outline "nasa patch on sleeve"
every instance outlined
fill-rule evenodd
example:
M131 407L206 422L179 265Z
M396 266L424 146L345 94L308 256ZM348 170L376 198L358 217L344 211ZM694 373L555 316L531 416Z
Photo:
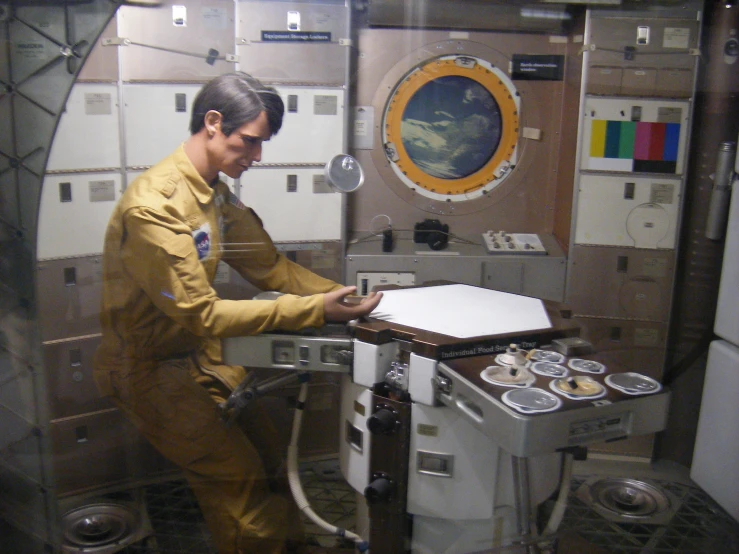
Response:
M197 251L199 260L205 259L210 255L211 247L211 229L210 224L206 222L199 228L192 231L193 240Z

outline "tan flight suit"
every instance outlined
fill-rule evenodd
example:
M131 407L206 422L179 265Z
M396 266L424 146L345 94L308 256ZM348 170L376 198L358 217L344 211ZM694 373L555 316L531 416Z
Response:
M242 418L245 428L223 425L216 407L246 375L244 368L222 365L220 338L259 333L278 329L290 331L324 324L322 293L341 287L280 256L255 213L241 203L220 180L212 187L197 173L182 147L138 178L126 190L112 215L106 234L103 266L102 343L95 356L95 379L102 394L110 396L140 431L162 454L182 468L196 496L220 554L276 554L283 551L285 538L300 538L299 516L292 500L270 490L268 477L277 471L283 453L278 448L273 427L250 405ZM274 300L222 301L211 287L219 260L223 260L260 289L289 293Z

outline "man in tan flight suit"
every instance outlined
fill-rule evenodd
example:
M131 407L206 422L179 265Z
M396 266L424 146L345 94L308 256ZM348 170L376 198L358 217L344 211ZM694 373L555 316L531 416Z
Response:
M298 510L287 495L271 491L270 484L284 454L260 417L246 410L240 426L225 426L216 408L245 377L245 368L223 365L219 339L276 330L292 331L322 325L326 321L348 321L370 313L378 305L381 295L370 295L359 304L344 302L356 290L320 277L279 254L255 213L241 202L218 177L221 172L235 179L261 156L261 145L280 129L285 106L275 90L240 72L219 76L205 85L194 100L189 139L167 158L143 174L128 187L112 215L105 238L101 345L95 358L95 379L102 394L111 396L122 411L163 455L181 467L194 491L220 554L283 554L289 539L302 540ZM260 289L287 292L276 300L221 300L211 286L221 259Z

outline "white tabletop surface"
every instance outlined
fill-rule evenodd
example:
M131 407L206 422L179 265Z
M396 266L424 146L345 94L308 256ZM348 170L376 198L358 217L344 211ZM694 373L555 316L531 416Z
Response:
M542 300L463 284L447 285L402 289L383 291L383 297L376 310L369 316L422 330L459 338L466 338L552 328Z

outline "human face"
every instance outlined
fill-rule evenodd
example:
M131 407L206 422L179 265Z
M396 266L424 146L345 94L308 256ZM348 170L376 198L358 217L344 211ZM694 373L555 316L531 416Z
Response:
M261 161L262 143L270 139L271 135L266 112L262 111L256 119L243 125L232 132L229 136L225 136L220 130L220 125L211 145L211 151L213 155L213 160L218 170L235 179L240 177L242 173L248 169L253 162Z

